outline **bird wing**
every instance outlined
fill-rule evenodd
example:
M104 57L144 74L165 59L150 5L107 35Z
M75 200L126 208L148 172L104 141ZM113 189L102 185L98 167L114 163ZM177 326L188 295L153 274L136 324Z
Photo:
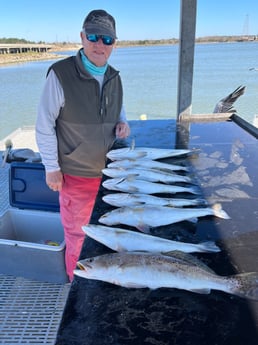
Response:
M245 86L240 86L237 88L231 93L224 98L219 101L215 106L213 113L217 113L232 112L230 113L236 112L236 110L233 106L234 102L242 95L244 94L245 90Z

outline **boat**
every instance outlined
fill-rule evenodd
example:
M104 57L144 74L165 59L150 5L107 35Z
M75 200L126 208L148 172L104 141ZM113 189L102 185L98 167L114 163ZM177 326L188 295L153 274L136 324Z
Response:
M35 324L29 322L36 307L29 298L36 299L33 293L37 293L41 305L37 304L35 318L45 317L43 310L52 318L58 308L53 327L50 319L44 320L46 326L43 330L46 335L51 327L52 333L46 343L64 344L91 344L112 345L128 343L143 344L157 343L163 345L171 343L171 338L178 344L188 343L201 345L206 344L231 343L234 338L234 345L252 345L257 344L258 305L252 302L218 292L213 292L208 295L198 295L178 289L159 289L154 291L145 289L126 289L102 282L88 280L76 277L72 284L65 283L39 282L19 276L10 276L3 274L2 279L1 301L5 315L9 304L14 303L4 336L9 340L12 335L10 325L15 325L16 337L18 327L27 329L34 334L35 344ZM187 158L187 163L198 181L204 196L210 203L219 201L231 217L231 220L203 219L195 223L180 223L173 226L173 231L167 232L168 228L154 228L152 235L167 237L195 242L204 239L215 240L221 245L222 253L200 255L200 259L222 275L244 272L257 269L257 237L258 159L257 128L247 123L239 116L233 113L209 114L191 114L191 101L194 43L196 2L182 1L181 11L181 24L182 44L180 51L180 62L187 61L180 64L179 85L178 116L176 120L140 120L130 121L132 132L131 136L138 146L153 146L161 148L198 148L199 153ZM11 208L8 194L10 165L8 162L0 171L2 187L1 202L3 202L2 215ZM86 237L80 257L84 258L106 253L107 249L92 239ZM95 225L101 215L112 207L102 202L103 188L98 194L91 222ZM31 139L34 130L21 129L22 145L26 142L26 147L37 151L36 147L29 146L28 141L24 140L26 133ZM14 148L19 148L14 134L11 138ZM1 147L3 153L5 149L6 137ZM59 301L58 306L54 305L53 298ZM17 314L21 315L17 326ZM18 332L21 339L23 332ZM41 293L46 290L46 295Z

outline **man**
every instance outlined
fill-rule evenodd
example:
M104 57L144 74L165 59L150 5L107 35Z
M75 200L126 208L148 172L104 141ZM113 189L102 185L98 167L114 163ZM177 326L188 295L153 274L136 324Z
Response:
M101 171L105 165L106 154L114 142L115 137L126 138L130 133L123 106L123 92L119 72L107 63L114 47L116 36L116 28L114 18L104 10L93 10L86 16L81 33L81 39L83 48L78 51L76 55L54 63L49 69L44 89L40 100L36 125L36 139L46 172L46 184L54 191L59 191L60 211L62 223L64 228L66 247L66 270L71 282L73 278L73 271L79 256L84 239L84 234L80 226L88 223L90 218L101 179Z

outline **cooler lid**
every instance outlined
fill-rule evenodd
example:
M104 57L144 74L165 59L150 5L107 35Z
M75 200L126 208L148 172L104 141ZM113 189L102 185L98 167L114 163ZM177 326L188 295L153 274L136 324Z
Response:
M26 209L41 210L48 211L59 212L59 193L54 191L50 190L46 184L45 179L45 170L43 165L44 164L40 163L13 162L10 166L9 185L9 193L10 205L22 209Z

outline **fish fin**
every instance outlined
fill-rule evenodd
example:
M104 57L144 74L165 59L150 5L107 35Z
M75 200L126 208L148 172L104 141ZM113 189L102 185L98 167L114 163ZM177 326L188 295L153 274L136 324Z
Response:
M129 182L134 180L135 178L134 179L131 175L131 179L123 178L119 179L116 184L116 185L120 185L119 184L124 182L129 181ZM134 186L129 186L128 189L130 193L136 193L138 192L138 188Z
M137 163L138 161L138 159L133 158L130 157L126 159L132 163Z
M221 204L219 203L217 203L213 205L212 208L214 212L214 215L217 217L225 219L230 219L229 215L223 210Z
M183 252L175 250L175 251L166 252L162 252L163 255L170 256L174 258L184 262L189 265L193 266L197 266L201 268L207 272L214 274L214 271L211 269L205 264L200 260L194 256L188 253Z
M210 294L210 292L211 290L207 288L203 288L201 289L190 289L188 290L195 293L204 294Z
M188 190L190 193L200 195L201 193L200 188L197 186L192 186L194 187L190 187Z
M147 152L137 152L137 158L143 158L147 156Z
M185 219L188 221L195 224L198 222L198 218L196 217L191 217L193 218Z
M257 301L258 301L258 273L256 272L252 272L248 273L243 273L232 276L227 279L231 281L233 280L232 285L232 287L226 292L229 292L238 296L251 299Z
M128 175L122 179L124 179L124 181L131 181L129 182L136 180L135 176L133 175L135 174L131 174L129 175Z
M205 241L207 242L203 242L199 243L199 245L202 249L203 250L207 252L219 252L222 250L214 243L216 242L210 241Z
M149 234L150 232L150 228L147 224L141 223L140 223L136 225L136 228L140 231L144 233Z
M128 189L129 192L132 193L137 193L138 192L138 188L133 186L130 186Z
M145 285L139 284L132 282L128 282L122 285L125 287L130 288L146 288L147 286Z
M123 247L124 246L119 245L116 245L114 248L114 250L118 252L123 252L127 250Z
M126 180L130 181L134 181L139 175L139 174L134 173L136 174L130 174L126 176Z
M195 257L192 255L188 253L182 252L178 250L173 250L175 251L162 252L161 254L163 255L170 256L185 262L191 265L195 265L193 266L199 265L200 261Z

